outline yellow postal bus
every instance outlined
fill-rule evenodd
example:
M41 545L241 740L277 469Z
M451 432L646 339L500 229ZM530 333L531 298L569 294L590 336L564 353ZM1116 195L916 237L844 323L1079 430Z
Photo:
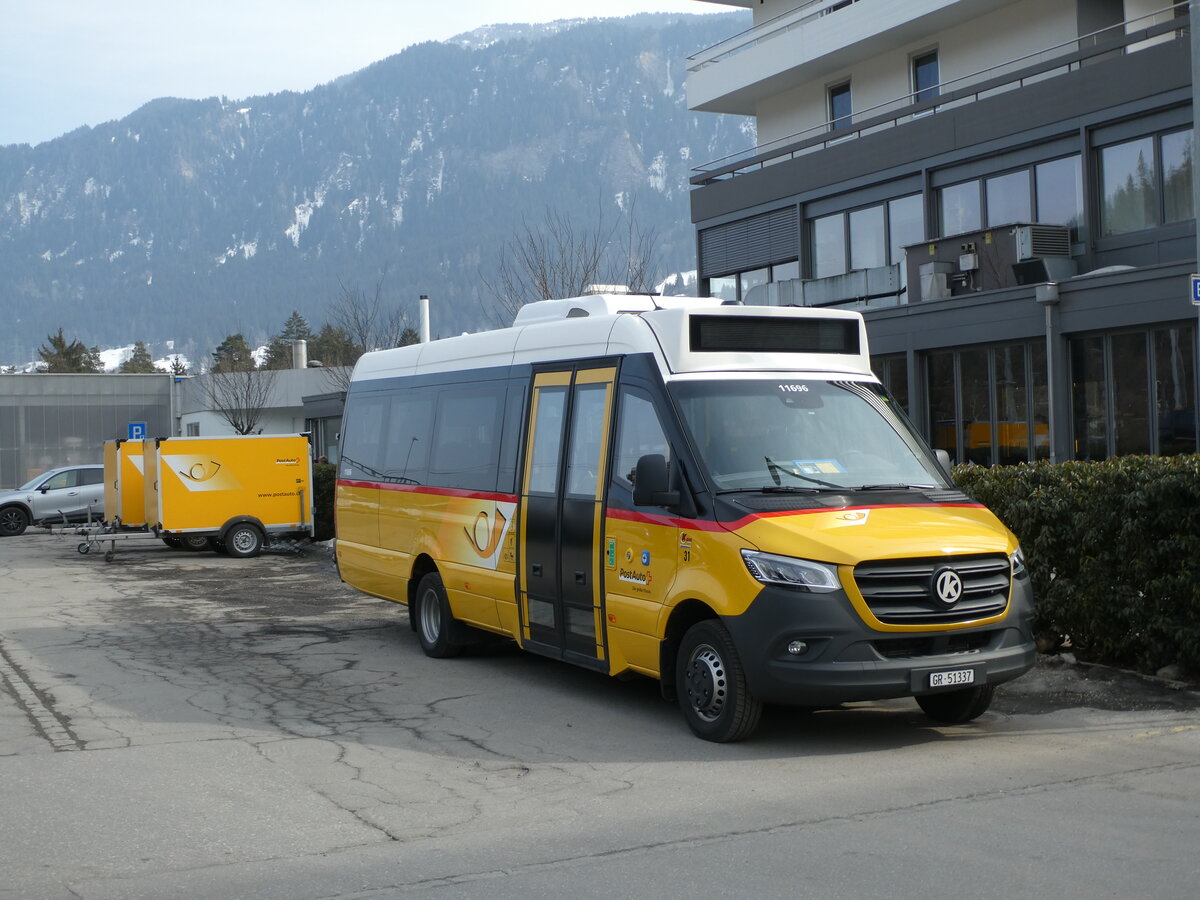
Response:
M1032 594L1016 539L988 510L958 491L872 375L862 316L848 311L731 306L709 299L606 295L529 304L508 329L367 354L357 364L347 396L336 504L336 556L342 579L367 593L406 604L421 647L432 657L453 656L483 631L512 638L524 649L613 675L637 673L658 679L697 736L718 742L742 739L756 728L764 702L812 707L912 695L928 715L942 722L967 722L988 709L994 687L1033 665Z

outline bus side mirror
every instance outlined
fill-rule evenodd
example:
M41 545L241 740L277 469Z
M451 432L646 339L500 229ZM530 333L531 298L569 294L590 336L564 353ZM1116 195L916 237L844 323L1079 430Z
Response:
M660 454L648 454L639 458L636 466L633 495L633 501L636 506L677 506L680 501L680 491L671 490L667 464L664 456Z
M952 464L948 452L942 449L938 449L934 451L936 459L947 477L952 477Z

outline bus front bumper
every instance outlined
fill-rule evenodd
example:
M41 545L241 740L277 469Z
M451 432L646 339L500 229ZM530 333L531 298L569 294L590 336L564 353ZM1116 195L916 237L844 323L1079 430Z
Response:
M1033 595L1027 578L1015 580L1007 613L999 622L938 631L880 632L866 626L844 593L809 594L778 587L766 586L744 614L724 619L737 647L751 693L764 702L801 706L826 706L847 702L898 698L967 686L996 685L1015 678L1032 668L1037 657L1032 634Z

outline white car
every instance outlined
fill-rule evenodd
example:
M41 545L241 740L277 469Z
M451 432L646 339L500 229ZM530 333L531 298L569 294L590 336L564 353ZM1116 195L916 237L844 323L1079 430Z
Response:
M85 521L102 521L104 517L103 465L81 465L57 468L41 474L17 489L0 493L0 536L16 536L22 534L30 524L48 524Z

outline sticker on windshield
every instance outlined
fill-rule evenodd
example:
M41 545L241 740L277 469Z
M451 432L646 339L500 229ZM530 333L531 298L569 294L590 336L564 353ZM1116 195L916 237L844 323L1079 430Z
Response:
M837 460L827 459L825 460L793 460L792 465L797 472L804 475L837 474L846 472Z

